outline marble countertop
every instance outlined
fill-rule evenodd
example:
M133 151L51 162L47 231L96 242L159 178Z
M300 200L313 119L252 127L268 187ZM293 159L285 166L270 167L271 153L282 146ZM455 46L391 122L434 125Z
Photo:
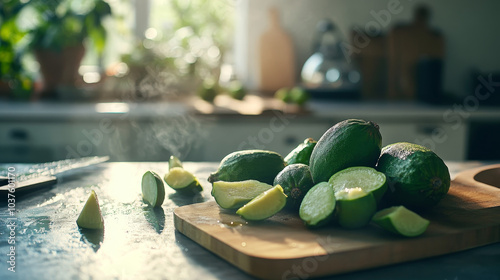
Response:
M214 172L219 163L186 162L184 167L194 173L201 181L205 191L195 197L182 197L167 187L165 201L159 210L153 211L141 201L140 177L147 170L152 170L164 175L168 167L167 163L116 163L103 164L63 173L58 179L58 184L53 188L17 198L15 204L15 239L16 273L7 270L9 265L5 260L10 248L7 240L10 233L5 225L9 217L6 205L0 204L0 254L3 260L0 264L0 279L190 279L254 279L248 275L198 245L175 230L172 211L179 206L212 200L210 184L206 180L210 172ZM500 279L500 243L490 245L453 254L337 276L336 279ZM102 239L96 240L80 232L75 221L91 190L95 190L98 195L105 222L105 231ZM487 164L479 162L447 162L453 178L459 171Z

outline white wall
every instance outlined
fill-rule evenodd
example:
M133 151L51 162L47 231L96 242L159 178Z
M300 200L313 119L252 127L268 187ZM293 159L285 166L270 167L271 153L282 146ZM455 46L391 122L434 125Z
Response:
M444 79L444 90L459 96L468 95L467 89L469 72L473 67L485 72L500 71L500 65L500 1L492 0L469 1L465 0L429 0L423 1L401 0L284 0L241 0L237 5L239 13L246 16L237 17L236 51L236 67L239 77L246 77L248 86L255 87L258 83L258 38L266 29L268 25L268 9L273 6L279 7L280 11L282 24L292 37L296 51L298 72L310 54L312 42L317 22L325 17L333 20L345 36L353 26L364 27L366 23L374 20L372 13L385 9L390 1L399 2L401 12L392 15L390 24L384 31L394 24L402 21L407 22L411 20L414 6L419 3L424 3L431 7L433 13L431 25L442 31L446 41L446 55Z

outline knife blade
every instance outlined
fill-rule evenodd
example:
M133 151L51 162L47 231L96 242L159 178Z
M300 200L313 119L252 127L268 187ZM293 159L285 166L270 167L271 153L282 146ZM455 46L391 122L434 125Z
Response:
M44 163L30 165L26 166L22 165L17 165L17 168L13 166L4 168L0 172L0 195L11 193L22 194L43 188L53 186L57 181L57 177L55 175L68 171L108 161L110 157L106 156L87 157L76 159L69 159Z

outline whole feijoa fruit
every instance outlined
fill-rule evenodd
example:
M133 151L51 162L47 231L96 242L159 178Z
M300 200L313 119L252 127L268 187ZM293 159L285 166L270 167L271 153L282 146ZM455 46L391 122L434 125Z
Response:
M393 205L403 205L410 209L419 210L429 208L437 204L448 192L450 185L450 176L449 171L442 159L431 150L425 147L415 144L404 142L400 142L384 147L377 165L377 170L385 174L388 181L388 189L384 198L388 202Z
M286 167L278 174L274 180L274 185L281 185L287 198L287 208L292 209L298 209L303 199L306 194L314 185L310 171L309 166L302 164L291 164Z
M374 167L380 155L382 138L379 129L378 125L370 121L366 121L357 119L349 119L338 123L325 132L318 141L312 152L309 165L314 182L317 183L329 180L331 176L339 171L349 167L360 166Z

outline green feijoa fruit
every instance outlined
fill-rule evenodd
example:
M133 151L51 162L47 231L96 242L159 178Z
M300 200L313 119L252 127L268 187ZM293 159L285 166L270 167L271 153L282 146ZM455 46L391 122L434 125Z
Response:
M257 221L266 219L274 215L283 209L286 203L286 196L283 192L282 187L278 185L266 191L265 191L253 199L242 207L238 209L236 213L244 218L244 219Z
M171 155L169 159L169 170L175 167L179 167L183 168L183 165L179 158L175 157L177 156Z
M337 200L336 205L336 215L339 225L345 228L352 229L364 227L369 223L376 210L376 201L372 193L368 193L359 188L352 188L339 191L334 194Z
M244 150L231 153L222 160L217 171L209 175L208 181L212 183L218 181L236 181L255 180L269 184L272 184L277 174L285 167L285 163L281 155L275 152L262 150Z
M402 205L410 209L417 210L422 210L427 209L437 204L447 193L451 183L449 171L447 167L441 158L429 149L419 145L405 142L400 142L384 147L377 165L377 169L386 175L388 182L388 190L384 199L391 205Z
M198 180L193 174L186 170L182 168L178 167L174 167L163 177L168 186L180 193L187 194L193 194L193 195L202 191L202 187Z
M284 168L276 177L274 181L273 185L280 185L284 188L284 192L287 196L287 208L292 209L299 209L302 200L306 194L314 185L308 165L302 164L291 164Z
M424 233L430 223L429 220L423 218L417 214L409 210L403 206L396 206L384 209L378 212L373 216L372 221L377 225L393 233L402 235L408 237L415 237L420 235Z
M386 177L383 173L379 172L373 168L369 167L352 167L345 169L333 174L329 181L335 191L339 191L346 188L354 188L358 187L367 192L372 192L378 202L381 200L387 189Z
M336 204L336 200L332 186L326 182L321 182L312 187L307 193L301 203L299 210L299 215L306 225L312 227L318 227L326 224L333 219Z
M307 138L286 156L284 160L289 165L299 163L309 165L310 159L311 154L317 142L311 138Z
M310 158L310 166L311 172L314 182L319 182L328 181L332 175L339 171L349 167L358 166L363 166L374 167L380 155L382 138L378 126L373 122L355 119L349 119L338 123L325 132L314 148Z
M77 224L80 228L96 230L100 230L104 229L104 223L103 219L99 205L99 200L98 202L97 194L92 190L90 195L85 204L77 220Z
M161 206L164 201L165 195L165 190L164 185L162 180L154 171L148 171L143 175L141 183L142 193L143 200L153 207L157 207Z
M213 187L211 193L220 207L227 209L239 208L263 192L273 187L271 185L254 180L247 180L245 181L232 182L218 181L213 183Z

